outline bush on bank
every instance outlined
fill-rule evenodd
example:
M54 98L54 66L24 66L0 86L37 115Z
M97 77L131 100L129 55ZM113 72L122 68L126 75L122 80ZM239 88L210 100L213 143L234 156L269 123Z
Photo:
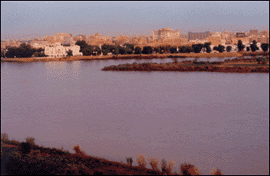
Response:
M137 160L138 166L132 166L133 159L129 157L127 160L127 164L118 162L110 161L100 158L92 157L85 154L82 156L77 153L81 152L80 146L78 144L79 151L78 151L74 145L75 154L65 153L65 155L60 155L62 150L41 147L37 149L37 146L31 144L27 142L20 142L16 141L19 150L13 150L9 152L5 152L1 154L1 175L38 175L42 174L49 175L47 174L60 175L68 175L72 174L81 175L118 175L122 174L127 175L135 175L139 174L150 175L179 175L176 171L172 174L172 170L175 164L172 160L167 163L164 158L161 162L161 169L158 168L158 163L159 161L155 158L151 158L148 160L145 155L139 154L137 156ZM180 164L180 174L184 175L188 175L196 173L196 175L201 175L201 173L194 165L183 163L185 164ZM221 171L219 169L212 171L211 175L222 175ZM146 168L147 160L152 169ZM9 141L6 138L5 143ZM49 151L55 151L53 152L47 152Z

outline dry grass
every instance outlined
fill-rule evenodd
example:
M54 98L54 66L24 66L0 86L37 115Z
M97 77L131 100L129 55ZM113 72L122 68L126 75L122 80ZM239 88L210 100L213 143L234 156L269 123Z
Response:
M211 175L223 175L221 171L222 170L217 169L216 171L215 169L211 171Z
M158 169L158 165L159 161L155 158L154 157L149 159L149 163L154 171L157 171Z
M172 169L175 164L175 162L171 160L170 160L168 164L167 173L170 174L172 173Z
M185 163L181 165L181 174L184 175L201 175L200 171L193 165L189 164L185 164Z
M78 145L74 145L73 151L74 150L76 153L76 155L83 157L89 156L84 153L86 152L81 151L81 147Z
M137 157L137 161L140 168L145 168L146 166L146 157L144 155L140 154L138 154Z

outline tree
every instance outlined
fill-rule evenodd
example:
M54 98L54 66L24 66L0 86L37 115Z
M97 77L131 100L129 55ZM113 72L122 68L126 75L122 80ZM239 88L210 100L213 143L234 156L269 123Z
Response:
M230 52L232 48L231 46L227 46L226 49L227 52Z
M11 58L15 57L16 56L18 58L32 57L32 55L33 55L35 51L29 44L23 43L17 48L18 47L7 47L8 51L6 53L6 57Z
M209 53L211 52L211 47L209 46L206 47L206 52Z
M133 50L130 48L125 48L127 54L133 54Z
M243 50L245 47L245 45L243 45L241 40L238 40L238 45L237 43L238 49L239 52Z
M22 43L18 49L17 56L15 57L21 57L23 58L28 57L32 57L33 53L35 52L29 44L23 43Z
M119 47L119 54L123 54L122 55L126 54L126 48L122 47Z
M211 46L210 48L211 42L206 42L203 47L207 48L206 49L206 52L209 53L211 52Z
M213 49L214 50L218 51L218 46L214 46Z
M111 47L111 52L116 55L120 54L119 53L119 48L115 46Z
M67 52L67 56L69 57L74 55L73 54L72 50L65 51Z
M135 49L135 54L141 54L141 49L138 45Z
M226 48L222 45L219 45L218 47L218 51L221 53L223 53L225 49Z
M253 40L253 44L256 46L256 50L259 50L258 46L257 48L257 44L256 40Z
M8 134L6 133L2 133L1 136L1 140L8 140Z
M83 55L86 56L93 55L93 47L89 45L87 47L82 50Z
M253 40L253 42L250 46L250 47L252 51L253 52L254 52L260 48L257 47L257 43L256 40Z
M107 49L102 49L102 51L103 55L107 55L109 52L109 50Z
M107 49L109 49L109 45L105 44L104 44L101 46L102 50Z
M157 53L161 52L159 51L161 50L157 47L153 49L155 50L154 51Z
M200 53L203 46L202 44L194 44L193 46L192 44L193 51L196 53Z
M262 43L261 46L262 50L265 52L267 52L269 47L270 46L266 43Z
M188 52L187 51L187 50L186 46L179 46L179 52L184 53Z
M1 58L5 58L5 51L1 49Z
M170 53L176 53L177 51L176 47L171 47L170 49Z
M84 48L88 47L88 44L84 41L86 40L78 40L75 44L75 45L79 45L80 47L80 52L82 52Z
M161 47L160 48L160 54L163 54L165 52L166 48L163 46Z
M35 138L33 137L27 137L26 140L26 142L32 145L35 145Z
M142 53L145 54L151 54L152 52L152 47L150 46L145 46L143 49Z
M161 164L161 166L162 172L166 172L167 170L167 166L168 168L167 163L165 159L162 159Z
M127 160L128 165L131 166L132 166L133 160L132 158L126 158Z
M101 53L101 48L100 50L99 46L94 46L93 45L94 49L93 52L94 50L93 54L96 55L100 55Z
M9 58L14 58L15 55L17 58L17 47L7 47L6 57Z
M186 50L188 54L189 53L194 51L192 47L191 46L187 46Z
M128 49L131 49L132 53L134 50L134 44L132 44L124 43L126 44L122 45Z

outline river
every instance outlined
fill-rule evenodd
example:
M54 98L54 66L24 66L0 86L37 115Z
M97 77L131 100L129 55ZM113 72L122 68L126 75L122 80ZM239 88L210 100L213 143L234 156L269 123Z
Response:
M11 139L23 141L29 136L35 138L36 144L50 147L63 148L73 153L73 145L80 145L83 151L92 156L102 157L112 160L126 162L126 157L132 157L136 166L136 156L139 152L148 158L155 157L160 161L164 158L167 162L172 159L176 164L173 170L179 172L180 164L186 162L194 165L204 174L210 174L210 169L219 168L225 174L269 174L269 74L263 73L226 73L204 72L128 72L100 71L105 66L128 63L157 62L172 62L174 59L161 59L145 60L136 60L77 61L67 62L1 63L1 133L6 132ZM212 58L200 60L221 61L225 59Z

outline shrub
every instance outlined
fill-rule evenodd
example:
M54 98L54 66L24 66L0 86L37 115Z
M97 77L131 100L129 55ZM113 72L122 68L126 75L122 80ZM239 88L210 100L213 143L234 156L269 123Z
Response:
M81 151L81 147L78 145L74 145L73 151L74 150L75 151L77 155L82 156L88 156L84 153L86 152Z
M245 45L243 45L241 40L238 40L238 45L237 43L238 51L242 51L245 47Z
M157 165L158 167L158 160L157 159L153 157L154 158L150 158L149 161L149 163L154 171L157 171L158 169Z
M221 53L223 53L225 48L223 45L219 45L218 47L218 51Z
M160 49L157 47L153 49L156 51L154 52L159 53Z
M145 54L151 54L152 52L152 47L150 46L145 46L144 48L143 46L143 50L142 53Z
M171 174L172 169L175 163L174 161L170 160L168 164L167 173L170 174Z
M168 50L170 50L170 53L176 53L177 51L176 47L172 47Z
M132 158L127 158L127 164L130 166L132 166L133 160Z
M227 52L230 52L232 48L231 46L227 46L226 49Z
M137 161L139 165L139 167L144 168L145 168L146 164L146 160L144 155L140 154L138 154L137 157Z
M135 49L135 54L141 54L141 48L137 46Z
M261 47L264 52L268 51L269 45L267 43L263 43L262 42Z
M22 142L20 145L19 149L22 154L29 154L31 151L31 144L26 142Z
M6 133L2 133L1 136L1 140L8 140L8 134Z
M197 168L193 165L189 164L184 164L186 163L182 164L180 168L181 168L181 171L182 175L201 175L201 174Z
M162 172L166 172L167 168L167 163L165 159L163 159L162 158L161 165Z
M255 44L251 44L250 47L253 53L254 52L257 50L257 46Z
M221 171L222 170L216 169L218 170L213 170L211 171L211 175L223 175Z
M107 55L109 51L108 49L102 49L102 51L103 55Z
M35 145L35 138L33 137L27 137L26 140L26 142L32 145Z

